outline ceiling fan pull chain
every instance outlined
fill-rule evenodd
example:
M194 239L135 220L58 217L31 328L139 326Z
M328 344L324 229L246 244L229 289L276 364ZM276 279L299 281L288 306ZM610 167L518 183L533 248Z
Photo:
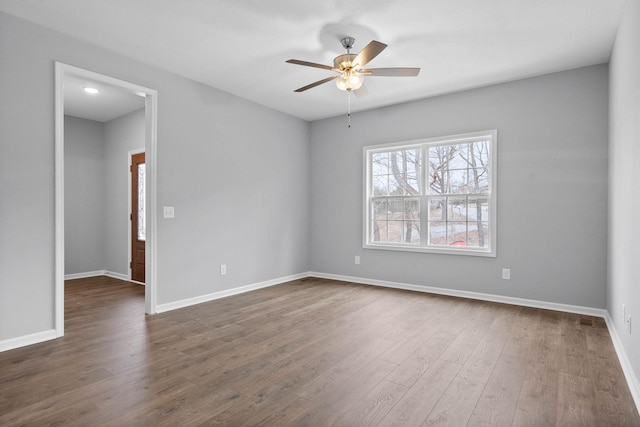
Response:
M350 107L351 101L350 103L351 97L351 91L347 91L348 101L348 128L351 128L351 120Z

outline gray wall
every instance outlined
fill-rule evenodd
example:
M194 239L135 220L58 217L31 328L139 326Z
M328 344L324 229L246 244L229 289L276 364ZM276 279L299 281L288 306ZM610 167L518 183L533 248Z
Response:
M129 192L129 151L144 149L145 137L145 110L141 109L105 123L65 116L65 274L85 273L103 270L123 276L129 275L129 242L128 238L129 208L128 204Z
M0 341L54 329L54 61L59 61L158 90L158 213L161 206L175 206L176 219L158 221L158 303L165 303L308 271L309 190L308 167L308 124L303 121L97 47L0 13L0 57L3 61L0 76L0 207ZM228 267L228 276L218 276L218 266L224 262Z
M175 87L160 93L159 120L161 134L159 151L158 206L175 206L175 219L161 221L159 225L159 278L158 303L165 303L308 271L309 180L308 175L308 123L199 84L182 80ZM219 264L227 264L227 276L219 276ZM165 125L172 122L181 124L169 128Z
M65 153L65 275L96 271L105 269L105 174L104 125L100 122L65 116Z
M636 375L636 381L640 383L640 280L640 271L637 264L640 259L640 249L637 244L640 239L640 224L637 219L640 208L640 201L638 194L637 176L640 159L640 78L640 0L629 0L622 17L610 64L610 84L609 219L608 284L608 310ZM627 305L627 314L631 314L633 336L629 334L623 321L622 304Z
M144 149L145 141L145 110L141 109L105 123L104 127L105 135L105 171L107 183L104 193L106 204L105 221L106 225L105 246L105 270L121 275L128 276L129 272L129 261L128 256L130 244L128 238L129 210L129 157L128 153L133 150Z
M599 65L405 104L353 115L351 129L347 129L345 116L311 123L311 269L317 272L500 295L598 308L606 307L607 141L607 65ZM491 258L387 251L362 248L363 184L362 146L494 129L498 130L498 217L497 258ZM511 280L501 280L502 267L511 268ZM361 265L354 265L354 255L361 255Z

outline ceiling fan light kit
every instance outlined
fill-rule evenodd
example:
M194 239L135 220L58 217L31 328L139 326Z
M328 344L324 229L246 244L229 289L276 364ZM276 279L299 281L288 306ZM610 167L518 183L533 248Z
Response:
M347 91L354 91L359 89L363 86L364 79L362 75L352 71L346 71L340 76L336 80L336 85L340 90Z

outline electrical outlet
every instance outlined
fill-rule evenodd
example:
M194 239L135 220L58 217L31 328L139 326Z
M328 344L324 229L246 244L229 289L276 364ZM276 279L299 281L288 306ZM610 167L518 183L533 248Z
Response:
M626 321L627 329L629 334L631 335L632 332L631 327L631 315L628 315Z
M221 266L220 264L220 275L222 276L227 274L227 269L226 264L222 264Z
M506 280L510 280L510 269L504 268L502 270L502 279Z
M355 259L355 264L358 265L360 264L360 256L357 256L356 254Z

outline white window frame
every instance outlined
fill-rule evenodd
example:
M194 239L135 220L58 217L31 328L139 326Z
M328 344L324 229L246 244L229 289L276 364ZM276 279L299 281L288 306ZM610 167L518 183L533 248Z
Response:
M364 197L363 210L363 249L371 249L446 254L491 257L496 257L497 233L497 129L410 141L395 142L384 144L363 147L363 168L364 174L363 181L364 185L363 192ZM437 146L457 144L474 141L481 139L490 139L489 172L490 176L488 197L489 213L489 248L481 248L454 246L428 245L427 233L427 201L429 197L426 175L428 164L428 156L422 156L423 162L421 169L421 176L423 192L420 196L421 200L421 216L420 221L421 239L423 243L419 245L399 242L374 242L371 237L371 207L372 177L371 158L374 153L390 151L392 149L403 149L419 147L427 149L431 146Z

